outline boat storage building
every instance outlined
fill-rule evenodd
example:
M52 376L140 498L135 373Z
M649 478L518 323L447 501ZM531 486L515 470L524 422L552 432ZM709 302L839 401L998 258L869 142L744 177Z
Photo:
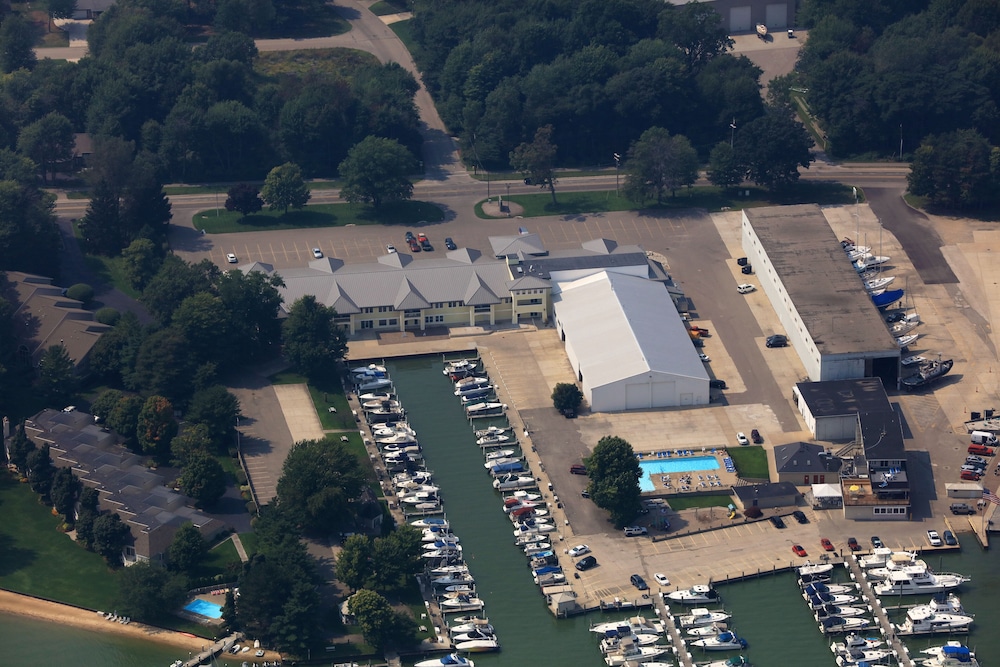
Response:
M553 303L555 324L565 342L566 353L592 411L605 412L682 406L707 405L709 401L709 378L664 284L647 278L611 270L603 270L568 281L557 281L554 274Z

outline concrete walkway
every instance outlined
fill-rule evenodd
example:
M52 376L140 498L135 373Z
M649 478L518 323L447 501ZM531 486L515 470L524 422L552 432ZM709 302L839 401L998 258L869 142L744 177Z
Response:
M294 443L303 440L315 440L324 438L324 433L306 384L292 384L290 385L275 385L274 390Z
M248 562L249 558L247 553L242 542L238 533L234 533L231 535L231 539L235 547L242 562Z

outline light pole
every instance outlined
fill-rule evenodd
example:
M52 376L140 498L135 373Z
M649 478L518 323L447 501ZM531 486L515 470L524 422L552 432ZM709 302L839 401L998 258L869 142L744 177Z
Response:
M613 157L615 161L616 171L616 198L619 194L619 172L621 155L617 153L613 153Z
M733 148L734 144L734 140L735 130L737 126L736 125L735 117L734 117L730 125L731 131L731 149Z

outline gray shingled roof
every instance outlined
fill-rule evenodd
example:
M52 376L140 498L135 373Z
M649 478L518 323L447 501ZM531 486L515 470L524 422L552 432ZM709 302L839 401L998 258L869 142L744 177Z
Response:
M494 236L488 237L495 257L513 257L521 254L534 256L548 254L538 234L521 234L512 236Z

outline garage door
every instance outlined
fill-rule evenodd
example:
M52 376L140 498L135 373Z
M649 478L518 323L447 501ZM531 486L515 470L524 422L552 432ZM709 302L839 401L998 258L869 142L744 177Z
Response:
M735 7L730 9L729 31L731 34L747 32L751 31L752 26L751 17L751 6Z
M626 410L648 409L652 407L651 400L651 388L649 384L631 384L626 386Z
M766 24L769 29L783 29L788 27L788 7L787 3L766 4Z

